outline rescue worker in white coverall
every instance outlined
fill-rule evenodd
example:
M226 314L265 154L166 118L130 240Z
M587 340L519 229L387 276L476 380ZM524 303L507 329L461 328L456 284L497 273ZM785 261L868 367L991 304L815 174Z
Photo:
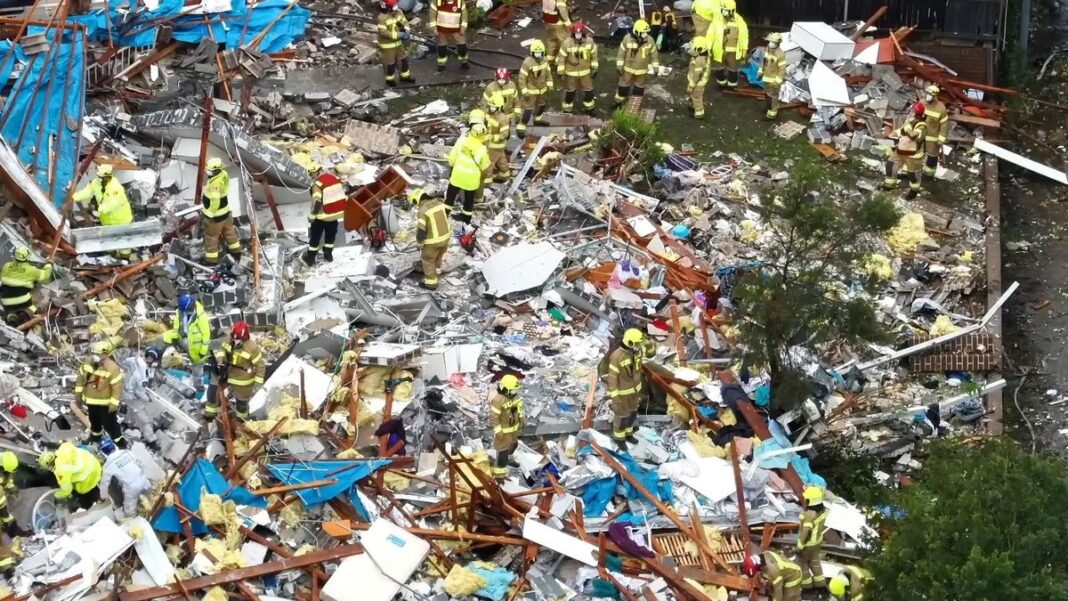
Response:
M110 498L108 490L113 479L118 480L121 486L123 498L122 511L124 517L135 517L138 513L137 508L140 495L149 490L151 485L135 455L127 449L118 450L109 437L104 437L99 446L100 451L106 456L99 488L101 497L105 499Z

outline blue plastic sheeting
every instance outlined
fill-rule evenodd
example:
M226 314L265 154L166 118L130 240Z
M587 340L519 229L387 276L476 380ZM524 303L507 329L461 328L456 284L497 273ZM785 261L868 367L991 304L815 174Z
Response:
M587 484L582 495L583 506L584 508L583 513L585 517L594 517L602 515L605 511L609 502L610 502L616 488L618 479L617 477L612 477L595 480Z
M200 508L201 496L205 492L222 496L223 501L232 500L237 504L264 508L267 506L266 499L256 496L243 487L235 487L231 489L231 485L212 463L204 459L199 459L183 477L178 487L178 495L182 505L193 512L198 512ZM165 507L151 525L155 530L180 534L183 530L180 521L181 515L176 507ZM207 526L199 520L194 519L189 521L193 536L205 535L208 531Z
M644 470L629 453L612 453L633 477L639 481L649 491L656 494L659 500L671 503L674 499L670 480L660 480L658 472L651 470ZM628 499L646 499L639 491L628 482L623 481L625 491Z
M12 55L25 64L8 97L0 119L4 124L0 135L15 151L22 164L30 169L38 185L59 206L63 205L66 190L74 177L78 159L79 133L77 127L72 130L67 123L81 124L85 94L85 35L77 31L55 30L37 26L27 27L27 35L45 35L50 49L27 58L20 50ZM0 68L4 82L16 63L9 58Z
M475 595L481 597L490 599L493 601L502 601L507 593L510 585L515 580L516 576L503 568L498 568L491 570L473 564L466 567L471 571L485 579L487 583L484 587L476 591Z
M826 487L826 480L813 472L808 459L795 453L789 453L760 461L760 467L767 469L784 469L789 466L793 467L800 477L804 484L822 487ZM790 442L785 437L785 433L778 422L771 420L768 427L774 438L764 441L754 452L754 457L759 458L774 451L789 448Z
M297 485L322 480L338 480L335 484L302 490L295 492L305 506L309 507L323 503L342 495L351 493L356 483L365 478L380 468L390 464L391 460L383 459L371 461L317 461L298 463L271 464L267 466L271 474L285 485ZM361 513L365 513L359 500L354 494L351 498Z

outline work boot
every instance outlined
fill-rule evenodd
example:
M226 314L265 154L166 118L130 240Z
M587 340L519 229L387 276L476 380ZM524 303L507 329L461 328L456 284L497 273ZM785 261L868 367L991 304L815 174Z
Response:
M332 249L328 248L324 248L323 251L324 259L328 262L333 262L333 260Z
M316 259L316 254L306 250L301 257L302 262L307 266L310 267L314 266Z
M442 64L438 64L436 69L437 73L444 73L446 70L446 65Z
M463 71L468 71L470 68L470 63L467 61L460 61L460 66Z
M916 190L912 189L910 189L908 193L905 195L904 199L907 200L911 200L915 199L918 195L920 193Z
M397 83L395 79L386 79L386 84L391 87L396 87Z

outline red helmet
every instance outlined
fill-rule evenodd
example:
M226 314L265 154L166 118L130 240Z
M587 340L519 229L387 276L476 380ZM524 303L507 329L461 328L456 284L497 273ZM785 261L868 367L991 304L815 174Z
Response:
M510 79L510 73L508 69L504 67L500 67L495 70L495 79L509 81Z
M584 33L586 28L583 22L579 21L573 21L570 27L570 31L572 34L577 33Z
M743 567L743 572L746 576L751 578L760 573L762 566L762 561L759 555L749 555L744 559L742 567Z
M916 116L923 116L925 113L925 105L921 102L916 102L913 107L913 111Z
M398 4L398 0L381 0L381 4L384 8L391 9L395 9Z
M232 339L237 340L248 340L250 337L250 332L249 325L244 321L238 321L232 326L231 335Z

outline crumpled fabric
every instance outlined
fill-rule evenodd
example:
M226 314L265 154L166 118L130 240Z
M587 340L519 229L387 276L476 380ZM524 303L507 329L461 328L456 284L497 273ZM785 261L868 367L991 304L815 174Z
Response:
M455 563L444 581L444 589L451 597L463 597L473 595L488 584L487 580L482 576L467 568Z
M624 551L633 556L640 557L651 557L656 556L654 552L646 546L633 538L626 524L618 523L612 523L609 527L608 534L611 539Z

